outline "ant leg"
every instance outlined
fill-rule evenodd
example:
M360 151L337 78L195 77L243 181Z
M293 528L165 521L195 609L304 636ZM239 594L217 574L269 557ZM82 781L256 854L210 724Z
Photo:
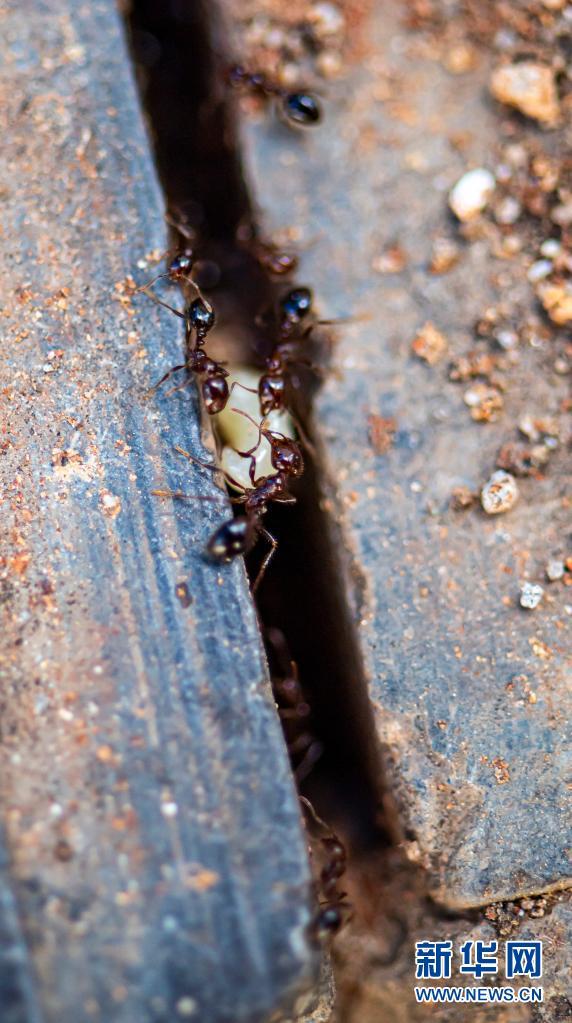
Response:
M206 463L194 456L178 445L174 445L174 449L189 460L213 472L219 472L224 476L225 480L229 482L240 491L244 491L244 487L240 482L235 480L227 471L212 463ZM242 503L241 499L229 499L235 503Z
M197 495L188 494L184 492L160 489L156 489L151 491L152 496L167 497L174 499L191 500L198 500L210 502L220 502L227 503L228 499L222 496L220 498L215 496Z
M190 380L188 378L182 381L184 382L178 384L172 388L166 393L166 397L170 397L170 396L178 391L185 389L190 384Z
M235 380L232 384L230 388L229 394L229 398L235 387L239 387L244 390L254 394L258 394L258 390L248 387L240 382ZM237 409L233 411L238 411ZM220 364L223 365L223 363Z
M159 381L155 384L149 389L149 393L152 393L158 389L170 376L179 371L188 368L188 365L185 363L173 367L162 376Z
M251 590L252 594L255 594L259 586L271 560L278 546L277 540L264 527L260 527L260 531L269 542L271 546L265 557L259 570Z
M294 415L294 413L289 410L289 414L302 442L309 453L315 460L317 457L317 451L315 446L309 438L298 417Z
M153 292L148 290L147 287L141 287L139 290L144 292L149 298L157 304L169 310L173 313L180 318L185 319L185 314L170 305L157 297Z
M316 825L325 833L327 838L335 837L334 833L330 826L319 816L310 800L303 796L299 796L300 801Z
M196 243L197 240L196 233L184 223L182 217L177 217L169 211L165 215L165 219L167 223L181 234L188 241Z
M294 777L298 783L304 781L322 755L324 748L322 743L313 739L306 753L300 762L294 770Z
M221 471L219 467L214 463L208 463L204 462L178 445L174 445L174 450L189 460L213 472Z
M146 291L154 285L158 281L165 278L169 277L169 275L166 271L156 275L155 277L145 284L138 287L136 292Z

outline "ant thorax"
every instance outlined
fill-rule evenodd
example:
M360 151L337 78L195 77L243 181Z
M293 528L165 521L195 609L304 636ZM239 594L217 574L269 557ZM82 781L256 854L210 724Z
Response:
M253 457L256 479L277 475L277 470L272 463L272 449L269 440L259 432L259 426L266 430L278 433L294 441L296 433L290 414L286 411L272 411L262 420L258 390L261 373L253 368L241 366L228 366L228 381L231 395L224 410L212 418L219 447L219 463L222 470L245 489L252 489L251 470ZM252 458L238 453L252 450Z

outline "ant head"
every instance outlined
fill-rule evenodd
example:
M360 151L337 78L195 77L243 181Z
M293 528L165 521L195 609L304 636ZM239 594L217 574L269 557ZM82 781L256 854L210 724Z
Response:
M182 277L190 272L193 266L194 258L193 251L190 249L185 249L173 258L169 266L169 276L176 278Z
M313 296L311 290L306 287L298 287L290 290L280 301L280 309L283 320L288 323L296 324L309 314L312 308Z
M249 550L252 534L250 520L245 516L238 516L222 524L211 537L206 548L208 555L215 561L229 561L238 556L243 555Z
M311 927L312 934L318 941L323 942L332 937L341 929L344 921L342 912L340 908L334 905L330 905L323 908L317 913L312 922Z
M304 470L304 461L299 445L294 441L288 438L270 434L272 435L272 463L275 468L291 477L297 477L301 476Z
M206 378L201 385L201 390L206 410L208 414L213 415L223 411L229 399L229 387L225 377L220 373Z
M315 124L321 120L321 108L316 98L312 95L308 93L298 92L288 93L284 98L283 103L284 113L288 120L294 123L307 126Z
M196 330L198 338L204 338L209 331L213 328L215 321L215 314L212 306L202 298L198 297L191 302L186 311L187 321L191 328Z

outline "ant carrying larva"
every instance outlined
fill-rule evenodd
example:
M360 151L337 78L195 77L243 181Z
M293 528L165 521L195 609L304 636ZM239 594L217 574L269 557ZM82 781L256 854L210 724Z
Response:
M229 81L233 87L242 88L257 96L277 101L279 111L288 123L297 126L313 126L321 120L322 114L320 105L316 97L310 92L285 89L262 72L251 72L240 65L234 65L229 72Z
M226 472L222 472L225 479L241 496L228 498L231 503L242 506L244 512L222 523L212 535L206 545L205 551L208 557L216 562L227 563L250 552L261 535L268 541L270 548L264 558L251 591L255 593L278 546L276 539L262 524L270 502L291 504L296 502L296 498L288 490L288 472L279 472L274 475L258 478L254 487L245 487ZM179 491L155 490L151 492L157 496L191 500L196 499L217 501L215 497L196 497ZM183 449L176 446L177 451L192 461L198 462L206 468L220 471L218 466L202 463Z

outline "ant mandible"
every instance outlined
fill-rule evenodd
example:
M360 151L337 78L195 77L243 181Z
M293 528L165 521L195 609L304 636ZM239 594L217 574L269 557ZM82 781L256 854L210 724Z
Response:
M232 86L237 87L245 87L255 94L265 98L274 97L280 102L282 111L288 121L296 125L308 126L318 123L321 119L321 109L317 99L313 94L302 91L290 91L271 81L265 74L259 72L251 73L241 65L236 65L229 71L229 79Z

